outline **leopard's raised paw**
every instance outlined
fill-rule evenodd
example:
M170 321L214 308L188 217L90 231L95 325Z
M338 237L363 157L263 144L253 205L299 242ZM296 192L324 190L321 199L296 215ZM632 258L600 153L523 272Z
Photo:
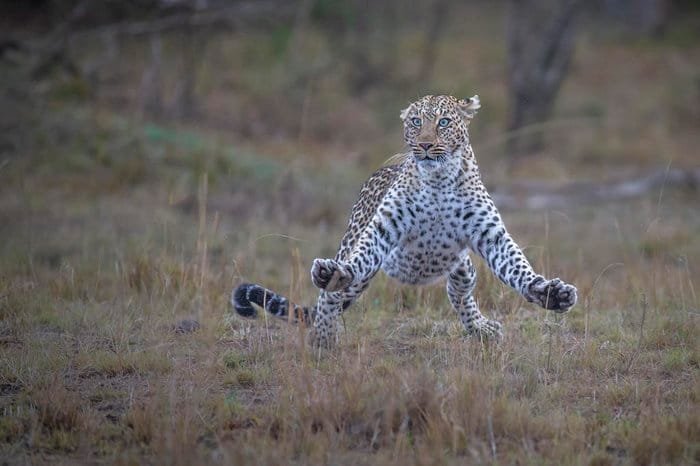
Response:
M346 288L352 283L353 275L348 266L333 259L322 259L318 258L314 260L311 271L311 275L312 281L316 287L331 292L341 290Z
M547 309L553 310L560 313L566 312L577 302L577 290L575 286L568 284L557 278L546 280L541 277L539 277L531 283L528 291L525 297L531 302L533 302Z

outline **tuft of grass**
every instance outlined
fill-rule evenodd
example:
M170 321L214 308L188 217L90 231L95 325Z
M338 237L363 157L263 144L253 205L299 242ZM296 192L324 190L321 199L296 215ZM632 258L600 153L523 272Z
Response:
M30 398L30 404L34 407L36 414L36 421L41 428L49 431L74 432L84 427L84 417L82 411L82 404L78 395L68 390L59 383L49 387L41 388L31 393Z
M108 377L113 377L134 374L162 374L167 373L172 369L172 365L166 354L155 351L116 353L105 350L99 350L83 353L77 356L76 361L76 367L81 375L85 377L103 376Z
M229 351L223 355L223 362L224 366L228 369L237 369L246 367L248 365L245 356L235 351Z
M13 444L22 438L28 430L28 424L27 420L14 415L8 415L7 413L0 417L0 442L6 444Z
M240 387L245 388L250 388L256 385L257 374L254 371L246 369L240 369L236 371L235 378L236 382Z
M663 367L666 372L673 373L687 369L691 369L694 364L697 368L697 357L694 358L691 352L685 348L673 348L663 354Z
M157 408L153 402L143 402L132 405L125 416L124 422L129 431L129 438L131 442L141 446L149 446L157 434L158 424Z
M700 423L696 416L681 415L680 417L664 417L656 422L640 423L640 428L630 436L631 443L630 456L633 462L641 465L682 463L687 453L687 439L698 439L700 434Z

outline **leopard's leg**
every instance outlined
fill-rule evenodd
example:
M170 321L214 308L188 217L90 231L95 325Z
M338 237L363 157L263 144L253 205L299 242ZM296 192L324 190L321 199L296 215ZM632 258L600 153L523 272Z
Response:
M323 290L320 292L316 307L313 332L311 336L311 340L312 346L324 348L330 348L337 340L338 318L342 312L355 302L360 295L369 285L370 279L368 279L351 286L342 291L330 292Z
M467 229L467 235L473 250L486 260L487 264L499 279L517 291L528 301L559 313L566 312L577 302L577 291L576 287L557 278L548 280L533 270L524 253L507 231L492 200L487 196L476 197L476 203L471 209L471 215L464 225Z
M373 277L380 268L387 253L398 241L400 234L399 225L377 214L363 232L353 249L348 252L345 258L341 253L334 259L315 259L311 271L311 277L314 284L322 290L317 303L314 325L314 342L316 346L328 347L334 343L337 327L337 318L367 287Z
M481 314L474 298L473 293L476 283L476 270L467 254L464 259L448 276L447 285L447 292L449 300L459 317L467 332L474 335L497 339L502 337L502 325L497 321L488 319Z

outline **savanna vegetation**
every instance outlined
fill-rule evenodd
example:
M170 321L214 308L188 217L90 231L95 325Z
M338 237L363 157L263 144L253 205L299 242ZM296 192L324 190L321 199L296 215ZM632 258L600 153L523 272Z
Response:
M368 174L403 147L398 111L425 93L480 94L483 107L471 127L472 141L487 185L514 193L640 176L661 169L697 169L700 135L700 13L691 2L671 2L662 28L636 29L590 5L578 13L574 54L550 114L545 121L510 131L505 2L340 2L320 0L297 2L235 2L189 11L179 2L107 2L98 10L92 2L42 1L3 7L0 69L0 456L3 464L697 464L700 460L700 198L697 185L663 185L626 201L586 200L551 209L502 209L503 218L538 270L578 285L580 303L566 315L556 315L531 306L495 279L480 260L477 296L484 313L503 322L506 337L497 345L465 337L440 285L415 289L378 276L362 300L346 313L339 348L320 354L304 345L305 329L270 319L244 320L230 312L229 291L242 280L259 282L306 304L316 299L307 271L314 257L332 257L358 189ZM531 131L543 136L540 148L514 157L507 146L515 134Z

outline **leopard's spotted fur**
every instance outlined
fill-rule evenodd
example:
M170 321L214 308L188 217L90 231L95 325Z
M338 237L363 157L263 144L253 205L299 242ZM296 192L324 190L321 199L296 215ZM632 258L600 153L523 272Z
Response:
M482 257L497 277L520 293L529 301L559 312L565 312L577 302L576 288L557 279L547 280L535 272L521 250L508 233L492 200L482 183L468 134L469 123L480 107L478 96L467 99L429 95L413 103L401 113L405 140L410 149L401 163L381 168L370 177L361 190L335 258L314 260L311 272L312 281L321 290L315 308L304 308L294 305L291 311L294 317L313 325L315 345L328 346L335 341L337 317L365 290L375 273L380 269L401 282L420 285L446 278L448 298L468 333L491 337L501 337L501 323L482 316L472 295L477 274L468 253L473 252ZM231 301L240 315L254 316L253 302L277 316L287 316L291 309L287 299L258 285L244 284L234 290Z

